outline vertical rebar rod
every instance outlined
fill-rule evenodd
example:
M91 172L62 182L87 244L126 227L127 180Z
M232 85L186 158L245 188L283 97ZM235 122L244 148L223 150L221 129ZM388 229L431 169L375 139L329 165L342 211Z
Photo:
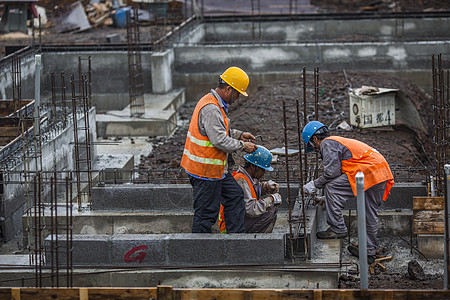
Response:
M57 195L58 189L58 182L57 178L58 175L56 171L54 173L54 186L55 184L54 191L54 203L55 217L54 215L55 221L54 220L55 227L55 231L54 229L55 237L55 248L54 246L55 252L55 263L56 269L55 267L56 277L56 287L60 287L59 282L59 247L58 226L59 226L58 219L58 193Z
M71 80L72 100L72 109L73 123L74 141L75 163L76 184L77 190L77 197L78 211L81 211L82 207L81 183L80 164L80 156L79 141L78 132L77 111L77 107L75 89L75 82L74 77L75 76L71 75L70 80Z
M56 121L56 101L57 103L56 96L56 87L55 76L54 72L51 72L51 92L52 110L52 118L55 123Z
M319 112L318 103L319 95L318 97L319 87L319 68L317 67L318 68L314 68L314 110L315 120L318 121L319 119ZM313 179L317 176L317 174L319 167L319 155L316 151L315 154L315 165Z
M61 80L61 96L62 114L63 128L66 128L68 122L67 121L67 110L66 95L65 76L64 72L61 72L61 76L60 74Z
M70 257L69 262L70 278L69 276L70 282L69 287L73 287L73 205L71 201L73 197L73 187L72 183L73 181L73 177L71 173L69 181L70 182L69 189L70 187L69 199L70 207L69 214L70 212L69 223L69 234L70 236L69 241L69 245L68 252L69 250L68 256Z
M88 81L85 74L82 78L83 78L83 92L82 96L83 100L83 108L84 126L85 144L84 142L85 148L86 158L85 158L87 177L88 182L87 193L90 208L92 208L92 199L91 195L92 185L92 176L91 169L92 171L91 156L91 145L90 133L89 110L89 97L87 89L88 87Z
M141 45L139 31L138 10L134 8L132 17L130 10L126 12L127 24L127 45L128 67L128 87L129 93L130 115L132 117L141 117L145 112L144 94L143 85L143 77L141 57Z
M39 173L37 174L38 180L37 182L38 186L38 191L37 195L38 199L38 217L37 215L38 221L38 243L36 246L38 250L38 258L37 262L39 269L39 275L38 273L39 281L39 286L37 287L42 287L42 268L43 264L42 255L42 246L43 226L42 221L44 220L42 212L43 208L42 189L43 189L42 184L42 175L43 174Z
M307 123L307 99L306 78L306 67L303 67L302 72L302 79L303 87L302 85L303 97L303 125L304 127ZM307 175L308 169L308 165L306 149L306 144L304 153L299 154L303 156L304 164L304 170L301 171L304 172L304 177L305 181L300 184L303 185L308 178L308 173ZM304 197L303 191L302 193L302 197ZM301 185L301 187L299 187L303 190Z
M308 257L308 250L307 252L308 246L307 242L306 219L306 206L303 188L302 189L304 180L303 176L302 149L301 132L302 126L301 128L300 114L299 101L300 100L296 99L296 110L297 132L297 136L299 155L299 159L300 181L300 185L299 183L301 199L302 207L302 211L303 219L302 217L303 227L304 244L305 254L305 259L309 258Z
M48 250L50 251L50 267L51 287L53 288L55 287L54 283L55 279L55 260L54 253L55 255L54 246L54 226L55 228L54 219L53 207L54 187L54 178L50 176L50 246Z
M357 197L357 209L358 231L358 244L359 252L360 274L360 289L368 289L368 276L367 253L366 221L365 212L365 205L364 182L364 174L361 172L356 173Z
M284 140L285 151L286 163L286 170L287 190L287 194L289 207L290 209L291 204L290 189L289 162L288 147L287 130L286 109L286 103L284 99L283 101L283 120ZM290 222L289 231L290 236L292 239L292 225ZM291 211L289 208L289 217L291 220Z
M34 228L33 226L34 234L34 249L33 254L34 252L34 257L33 261L35 268L35 287L39 287L38 270L39 272L38 265L38 247L37 249L38 241L38 210L38 199L37 192L38 194L37 187L37 181L36 174L33 178L34 194L34 207L33 205L34 211Z
M445 236L444 245L444 257L445 261L444 266L444 289L448 290L450 287L450 282L449 278L450 270L450 233L449 229L450 215L449 216L450 208L450 164L444 165L446 177L444 182L445 186L444 209L444 238Z

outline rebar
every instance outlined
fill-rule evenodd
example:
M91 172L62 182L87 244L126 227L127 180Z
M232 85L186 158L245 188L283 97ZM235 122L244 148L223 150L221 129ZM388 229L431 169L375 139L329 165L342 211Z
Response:
M432 70L433 92L433 131L434 135L433 139L435 156L434 159L434 176L431 181L431 189L435 191L431 196L444 196L444 165L449 159L450 119L450 103L449 99L450 95L449 80L449 70L444 70L442 58L442 54L437 55L437 65L435 55L432 55Z
M141 117L145 112L144 98L143 77L141 54L141 48L139 30L138 10L134 7L133 11L133 15L131 15L131 11L126 11L127 26L128 72L128 86L129 94L130 114L131 117Z

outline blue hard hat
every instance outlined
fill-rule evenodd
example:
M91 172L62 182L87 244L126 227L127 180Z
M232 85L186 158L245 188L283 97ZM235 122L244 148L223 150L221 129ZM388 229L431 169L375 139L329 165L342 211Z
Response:
M244 155L244 159L253 164L268 171L273 171L273 168L271 167L272 155L268 149L262 146L258 145L256 150L254 152Z
M310 152L314 150L313 149L309 144L309 142L311 138L319 129L323 128L327 130L328 132L328 127L320 122L318 121L312 121L305 125L303 129L302 134L302 138L304 142L306 145L306 152Z

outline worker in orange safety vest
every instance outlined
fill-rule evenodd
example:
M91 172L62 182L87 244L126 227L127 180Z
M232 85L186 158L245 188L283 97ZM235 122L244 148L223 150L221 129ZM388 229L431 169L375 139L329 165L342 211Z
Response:
M243 70L237 67L230 67L220 75L218 86L200 99L197 104L192 115L181 161L181 165L189 176L190 183L193 187L194 197L194 213L192 233L212 233L212 227L216 222L221 203L224 207L224 213L228 221L227 228L229 233L245 233L244 219L245 211L243 200L244 195L238 184L228 170L228 154L240 150L250 153L256 150L256 146L253 142L255 138L251 133L230 129L230 122L228 118L228 106L237 100L240 95L248 96L246 92L249 82L249 77Z
M352 139L335 136L329 136L328 127L317 121L312 121L305 125L301 136L306 146L306 152L316 151L322 156L324 171L322 175L304 185L303 190L305 194L313 194L319 189L324 189L327 222L330 227L325 231L317 231L317 238L324 239L343 238L347 236L347 228L342 215L342 211L346 201L356 196L356 174L362 171L364 175L364 183L366 215L367 246L368 262L374 262L377 246L378 220L378 210L382 202L386 200L394 183L394 179L386 159L374 148L362 142ZM355 245L349 245L348 250L353 255L358 256L359 250Z
M245 162L244 166L239 166L238 170L232 174L244 192L245 211L246 209L245 221L246 233L271 233L276 222L278 207L282 201L281 195L279 193L279 185L275 182L271 180L263 182L258 181L264 176L265 171L273 171L273 168L271 167L272 155L265 147L258 145L257 150L244 156ZM226 224L223 212L223 207L222 205L219 214L219 227L221 233L226 233Z

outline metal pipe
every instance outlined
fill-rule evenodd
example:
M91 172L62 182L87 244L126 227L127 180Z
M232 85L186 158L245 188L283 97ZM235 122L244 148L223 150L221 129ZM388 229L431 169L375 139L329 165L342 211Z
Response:
M367 253L367 245L366 228L365 205L364 182L364 174L361 172L356 173L357 197L357 204L358 236L359 253L360 271L360 289L368 289L368 276Z

